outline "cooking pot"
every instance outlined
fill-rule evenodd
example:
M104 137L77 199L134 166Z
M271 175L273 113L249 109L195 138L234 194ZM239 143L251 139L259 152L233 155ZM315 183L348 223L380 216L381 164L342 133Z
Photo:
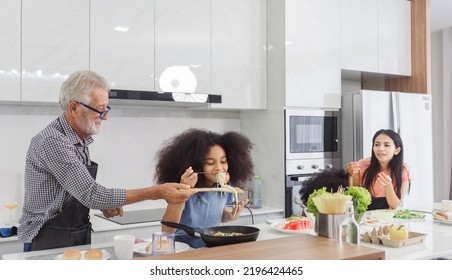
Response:
M195 237L199 237L203 240L207 247L212 247L232 244L245 242L256 241L258 237L260 231L258 228L247 226L223 226L211 227L203 229L195 229L191 227L181 224L167 221L161 221L161 223L167 226L184 230L188 235ZM225 233L242 233L242 235L234 236L215 236L214 234L219 231Z

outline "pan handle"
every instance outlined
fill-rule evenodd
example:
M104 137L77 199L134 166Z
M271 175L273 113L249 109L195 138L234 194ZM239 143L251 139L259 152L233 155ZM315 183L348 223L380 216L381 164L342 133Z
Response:
M194 228L181 224L173 222L167 221L161 221L161 224L171 227L181 229L191 236L196 237L200 237L200 233L197 232Z

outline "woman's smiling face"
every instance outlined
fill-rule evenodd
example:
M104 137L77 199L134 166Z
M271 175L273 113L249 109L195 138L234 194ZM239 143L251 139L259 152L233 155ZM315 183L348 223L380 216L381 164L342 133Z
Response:
M395 147L394 141L388 135L384 134L379 134L375 139L375 141L373 145L373 151L380 164L386 164L390 162L393 157L399 153L401 148L399 147Z
M226 173L228 170L228 164L226 156L226 153L222 147L218 145L215 145L210 148L205 156L203 167L203 170L205 178L205 185L208 187L213 186L217 181L216 174L220 172Z

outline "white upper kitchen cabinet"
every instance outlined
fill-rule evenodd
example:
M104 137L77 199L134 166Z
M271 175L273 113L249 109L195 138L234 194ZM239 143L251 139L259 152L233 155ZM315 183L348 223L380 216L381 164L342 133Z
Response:
M368 72L378 72L378 0L341 0L341 65L342 69L351 70L356 70Z
M21 2L16 0L0 0L0 37L2 42L0 45L0 101L20 101L20 57L21 31Z
M91 1L90 24L90 69L99 73L104 76L112 87L116 89L143 90L154 91L154 1L150 0L97 0Z
M59 91L62 83L68 75L77 70L89 69L89 0L22 0L22 101L58 102Z
M399 75L410 76L411 74L411 2L406 0L379 0L378 13L379 31L378 29L379 68L380 73Z
M211 93L211 23L210 17L211 13L211 5L210 0L155 0L155 73L156 77L155 86L156 91Z
M286 0L285 12L286 16L285 27L286 37L285 42L286 100L285 105L290 106L316 108L340 108L341 104L340 42L340 1L334 0Z
M222 104L212 104L212 108L255 109L263 109L267 108L266 75L266 0L260 0L212 0L212 33L211 38L212 68L211 72L212 93L222 95Z
M367 72L400 75L411 75L411 2L406 0L341 0L341 68L347 70L353 70Z

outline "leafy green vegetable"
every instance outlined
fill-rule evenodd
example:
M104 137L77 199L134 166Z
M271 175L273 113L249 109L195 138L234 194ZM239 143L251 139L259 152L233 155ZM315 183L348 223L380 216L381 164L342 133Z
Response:
M397 210L394 215L393 218L406 219L421 219L425 218L425 214L417 212L414 212L408 209L404 209L402 210Z
M368 190L362 187L358 186L348 186L344 192L344 194L353 196L352 200L356 200L359 202L358 206L355 210L355 214L358 219L363 213L367 211L367 209L371 202L371 196ZM320 195L327 193L326 186L316 190L311 193L308 198L307 205L307 212L318 214L318 210L313 202L313 198Z
M288 220L296 220L300 219L300 216L295 214L293 214L287 218L285 219Z
M358 208L356 209L355 210L355 214L358 215L362 214L367 211L367 209L371 202L371 195L367 189L363 187L357 186L351 186L347 187L344 193L352 196L354 200L356 198L359 202Z

